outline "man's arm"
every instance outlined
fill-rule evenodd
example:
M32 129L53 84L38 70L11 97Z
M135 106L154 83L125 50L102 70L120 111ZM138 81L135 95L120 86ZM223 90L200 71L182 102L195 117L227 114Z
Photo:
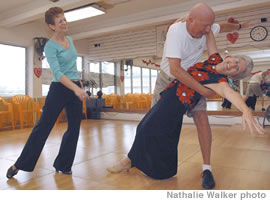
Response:
M180 64L181 60L182 59L174 58L168 58L169 63L170 67L170 73L177 79L187 86L193 89L199 93L203 96L209 98L209 97L213 97L215 94L214 92L206 88L190 76L188 72L184 70Z
M238 24L228 23L226 22L218 25L220 25L220 33L226 32L237 31L242 30L240 29L247 28L253 26L253 24L250 24L249 21L245 21L245 22Z
M218 52L217 46L216 45L216 41L213 33L211 29L207 35L206 33L207 44L208 54L209 56L213 54Z

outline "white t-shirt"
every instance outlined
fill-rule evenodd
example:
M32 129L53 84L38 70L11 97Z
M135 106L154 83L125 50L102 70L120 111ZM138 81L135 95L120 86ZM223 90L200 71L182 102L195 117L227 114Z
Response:
M167 34L166 40L164 45L163 56L161 63L161 70L171 77L175 78L175 77L171 75L170 70L169 62L168 61L168 57L171 58L176 58L181 59L181 66L186 70L190 67L194 65L196 63L200 61L200 57L201 57L206 46L206 38L204 35L202 38L198 39L193 38L188 32L186 26L186 22L182 22L184 23L179 22L172 25L170 27ZM218 24L213 24L211 28L215 36L220 30L220 25Z
M261 84L263 81L262 73L264 72L260 72L255 74L254 74L249 81L249 83L256 83Z

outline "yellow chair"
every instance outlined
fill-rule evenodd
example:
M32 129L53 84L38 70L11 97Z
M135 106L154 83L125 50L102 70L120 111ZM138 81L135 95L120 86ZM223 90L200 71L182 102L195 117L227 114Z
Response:
M87 113L86 100L83 100L83 113L85 116L86 121L88 118L87 117ZM58 120L57 118L56 124L58 124L62 118L64 114L65 110L64 112L64 108L59 115Z
M116 94L112 94L111 97L111 102L114 109L120 109L120 99L121 99L120 95Z
M83 100L83 113L85 116L86 121L88 118L87 117L87 113L86 100Z
M20 128L23 128L24 126L24 115L25 113L27 117L26 120L27 120L26 123L29 124L31 115L32 115L33 117L35 112L37 115L36 120L39 120L40 118L40 113L41 113L39 104L33 100L30 96L26 95L16 95L12 97L12 101L18 111L20 123ZM34 122L34 117L33 120Z
M105 106L112 106L112 100L110 95L106 95L105 98Z
M128 95L123 95L125 96L121 96L120 99L120 108L123 109L130 110L131 108L131 104L132 104L134 103L130 102L127 96Z
M42 114L43 110L43 106L45 105L46 97L42 97L39 101L40 111ZM62 118L64 113L64 110L62 110L58 117L56 121L56 124L58 124Z
M11 124L13 129L15 129L14 117L13 114L14 114L13 111L13 105L10 103L6 102L4 98L2 97L0 97L0 128L2 128L2 117L3 115L8 117L9 116L10 116Z

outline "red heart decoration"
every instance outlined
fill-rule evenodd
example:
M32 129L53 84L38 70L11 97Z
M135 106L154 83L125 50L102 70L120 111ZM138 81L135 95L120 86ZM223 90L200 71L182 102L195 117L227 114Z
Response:
M42 73L42 68L36 68L36 66L34 69L34 73L38 79L41 75Z
M233 18L234 17L229 17L231 18L228 18L228 22L231 23L235 24L239 24L239 21Z
M124 76L120 76L120 79L123 83L124 79Z
M236 32L232 33L228 33L227 36L227 40L231 42L233 45L235 43L239 36L240 35Z

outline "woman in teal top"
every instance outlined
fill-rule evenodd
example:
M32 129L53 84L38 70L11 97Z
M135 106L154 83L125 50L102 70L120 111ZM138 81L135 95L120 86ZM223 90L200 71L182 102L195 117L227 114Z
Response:
M45 47L45 54L53 74L53 81L51 85L43 108L43 112L39 121L32 131L22 152L15 164L10 167L7 172L7 178L11 178L17 174L19 170L29 171L29 172L33 171L41 152L50 133L61 111L65 108L68 120L68 129L64 134L59 152L53 165L57 172L60 172L64 174L72 174L71 168L74 160L79 134L81 118L82 118L82 101L90 96L81 88L81 84L78 76L76 62L78 56L71 37L65 35L68 29L66 20L62 9L58 7L53 7L48 10L45 15L45 20L50 29L54 31L53 35L47 43Z

